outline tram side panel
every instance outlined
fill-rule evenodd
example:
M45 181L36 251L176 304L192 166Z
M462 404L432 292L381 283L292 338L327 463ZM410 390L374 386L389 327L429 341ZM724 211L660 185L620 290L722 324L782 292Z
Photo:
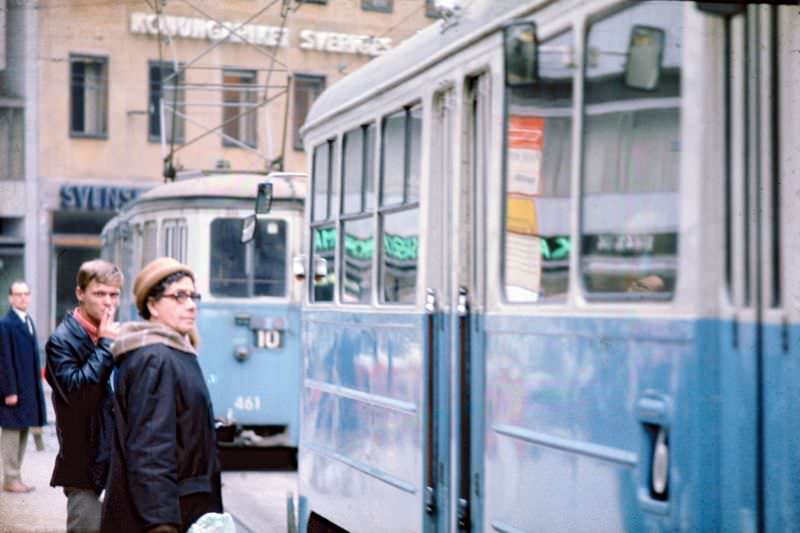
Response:
M301 517L301 531L305 531L309 514L314 513L349 531L409 532L419 530L421 522L421 477L422 331L421 317L410 314L379 314L342 313L306 309L303 317L304 357L301 442L298 475L303 500L311 503Z

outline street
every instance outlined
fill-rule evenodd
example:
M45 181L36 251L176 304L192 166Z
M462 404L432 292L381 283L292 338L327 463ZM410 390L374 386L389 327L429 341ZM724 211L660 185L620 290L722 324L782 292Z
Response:
M25 494L0 493L0 533L64 533L66 521L66 499L61 489L48 486L58 446L53 413L49 400L51 394L45 384L48 401L48 424L44 429L44 450L37 451L32 438L29 439L22 468L22 478L24 482L35 487L33 492ZM281 532L287 530L286 509L286 495L295 489L297 477L295 472L236 472L223 472L223 502L226 511L233 515L239 533L255 532L262 533Z

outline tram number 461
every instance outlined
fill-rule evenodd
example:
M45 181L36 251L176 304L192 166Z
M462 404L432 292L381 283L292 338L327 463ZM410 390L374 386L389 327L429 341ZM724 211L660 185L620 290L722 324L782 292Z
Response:
M251 396L237 396L234 402L234 408L238 410L245 411L257 411L261 410L261 400L259 396Z
M267 330L265 329L260 329L255 331L256 348L267 349L275 349L280 347L282 339L281 331L276 329Z

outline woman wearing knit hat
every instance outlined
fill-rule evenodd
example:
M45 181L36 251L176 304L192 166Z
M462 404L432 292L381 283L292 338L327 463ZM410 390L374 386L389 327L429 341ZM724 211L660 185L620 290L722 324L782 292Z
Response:
M196 303L201 297L195 292L194 275L189 267L170 258L159 258L146 265L134 281L133 292L137 308L144 321L124 324L111 350L118 370L115 379L115 410L116 436L113 446L110 475L104 502L101 531L117 533L132 532L166 533L185 532L203 513L222 512L220 474L211 401L196 355Z

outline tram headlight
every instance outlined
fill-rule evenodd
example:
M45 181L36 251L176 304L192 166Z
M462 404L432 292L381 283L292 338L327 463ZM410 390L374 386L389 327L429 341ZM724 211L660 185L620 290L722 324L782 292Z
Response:
M305 277L305 267L306 255L301 254L293 257L292 266L292 271L296 281L303 281Z

